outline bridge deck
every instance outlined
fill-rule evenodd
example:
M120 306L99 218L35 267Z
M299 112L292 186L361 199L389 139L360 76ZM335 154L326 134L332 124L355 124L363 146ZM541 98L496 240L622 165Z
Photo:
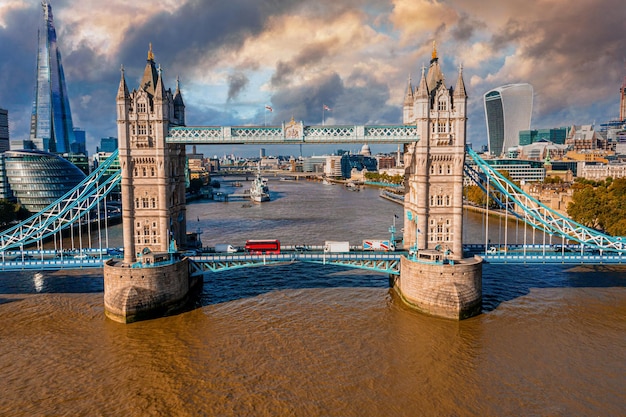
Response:
M301 262L308 262L364 269L393 274L399 273L399 264L401 256L410 256L406 251L385 252L352 250L344 253L323 252L319 246L303 246L313 250L299 251L294 250L268 255L253 255L246 253L205 253L189 257L191 261L194 273L202 274L246 267ZM615 252L590 251L577 245L562 246L558 245L527 245L491 246L485 249L485 245L464 245L466 256L479 255L486 263L497 264L587 264L593 265L608 264L626 264L626 255ZM74 256L70 255L59 256L48 250L42 252L33 250L21 252L15 251L1 253L0 271L77 269L90 268L101 268L106 260L111 259L110 250L105 249L101 251L94 249L88 252Z

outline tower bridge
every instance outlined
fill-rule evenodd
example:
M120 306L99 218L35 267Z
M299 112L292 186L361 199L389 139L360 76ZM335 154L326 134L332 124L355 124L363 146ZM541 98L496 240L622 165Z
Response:
M45 210L0 234L3 268L98 267L104 264L104 303L106 315L114 320L126 322L157 316L179 307L202 281L199 277L204 273L247 266L298 261L335 264L389 273L391 285L408 305L431 315L459 319L480 313L482 299L482 261L513 263L549 262L568 263L621 263L626 250L620 237L607 236L555 213L527 195L465 147L467 98L461 66L454 88L446 86L435 49L427 72L424 67L417 89L409 80L403 105L403 124L380 126L308 126L294 120L277 126L229 126L185 127L185 104L177 84L175 91L166 90L151 49L139 88L129 91L123 69L116 98L120 172L105 179L105 164L71 192ZM324 143L394 143L403 145L405 174L404 219L404 247L397 252L378 254L353 252L341 254L311 253L288 253L270 256L224 255L180 256L186 238L185 179L185 144L320 144ZM469 248L463 246L463 180L466 154L475 161L478 168L470 173L476 181L508 211L511 203L518 207L510 215L547 234L561 237L560 257L548 245L515 247L501 242ZM123 257L114 256L107 250L108 240L99 240L99 249L93 252L80 250L69 255L62 246L61 231L90 226L90 213L106 211L106 196L119 182L122 194ZM55 247L51 255L42 250L42 240L53 238ZM572 241L580 245L574 252L564 250ZM28 253L23 247L35 243L39 248Z
M426 313L459 319L478 313L481 307L482 294L481 289L482 260L476 257L464 259L462 245L462 190L465 153L466 115L467 96L460 67L455 87L446 87L435 49L427 73L423 68L419 86L415 91L409 82L403 110L403 124L396 126L307 126L294 120L280 126L185 127L185 107L179 87L174 92L165 89L161 73L156 68L151 48L140 87L130 92L122 72L116 100L121 177L124 259L107 261L104 268L105 310L108 316L119 321L133 320L181 303L197 282L189 272L188 259L176 260L171 253L185 243L186 219L184 186L185 144L252 144L403 143L408 193L405 198L405 246L412 245L412 253L420 252L418 257L400 259L401 273L393 282L394 287L408 304ZM138 259L145 267L136 269ZM444 258L450 262L439 263Z

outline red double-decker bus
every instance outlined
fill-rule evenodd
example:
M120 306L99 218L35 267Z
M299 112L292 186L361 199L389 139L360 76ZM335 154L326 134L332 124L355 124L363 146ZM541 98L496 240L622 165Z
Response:
M262 254L280 254L280 242L277 240L248 240L245 245L245 249L248 253L257 255Z

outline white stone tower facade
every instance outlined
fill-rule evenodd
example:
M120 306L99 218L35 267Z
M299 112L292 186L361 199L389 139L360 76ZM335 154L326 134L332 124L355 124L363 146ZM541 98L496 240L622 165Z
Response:
M164 88L161 70L156 68L151 46L139 88L129 92L125 79L123 68L116 101L117 105L119 156L122 175L122 197L124 248L124 263L135 263L139 254L166 252L173 247L185 244L186 233L185 184L185 146L178 144L169 144L165 142L170 126L183 126L185 122L185 108L178 84L175 93Z
M463 204L462 193L466 138L466 114L467 96L460 66L455 88L446 87L444 77L440 67L436 49L433 47L432 59L427 73L423 67L418 88L414 90L409 80L403 108L403 123L417 125L420 141L405 145L406 184L404 230L404 243L407 248L417 245L417 250L436 249L446 253L449 259L459 259L463 258L462 241L463 219Z

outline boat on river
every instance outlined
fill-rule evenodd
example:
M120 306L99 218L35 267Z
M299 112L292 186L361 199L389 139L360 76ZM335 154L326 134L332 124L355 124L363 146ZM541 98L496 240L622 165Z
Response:
M249 193L250 199L254 202L262 203L260 202L270 201L270 197L269 188L267 183L267 179L262 177L259 169L255 178L252 183Z

